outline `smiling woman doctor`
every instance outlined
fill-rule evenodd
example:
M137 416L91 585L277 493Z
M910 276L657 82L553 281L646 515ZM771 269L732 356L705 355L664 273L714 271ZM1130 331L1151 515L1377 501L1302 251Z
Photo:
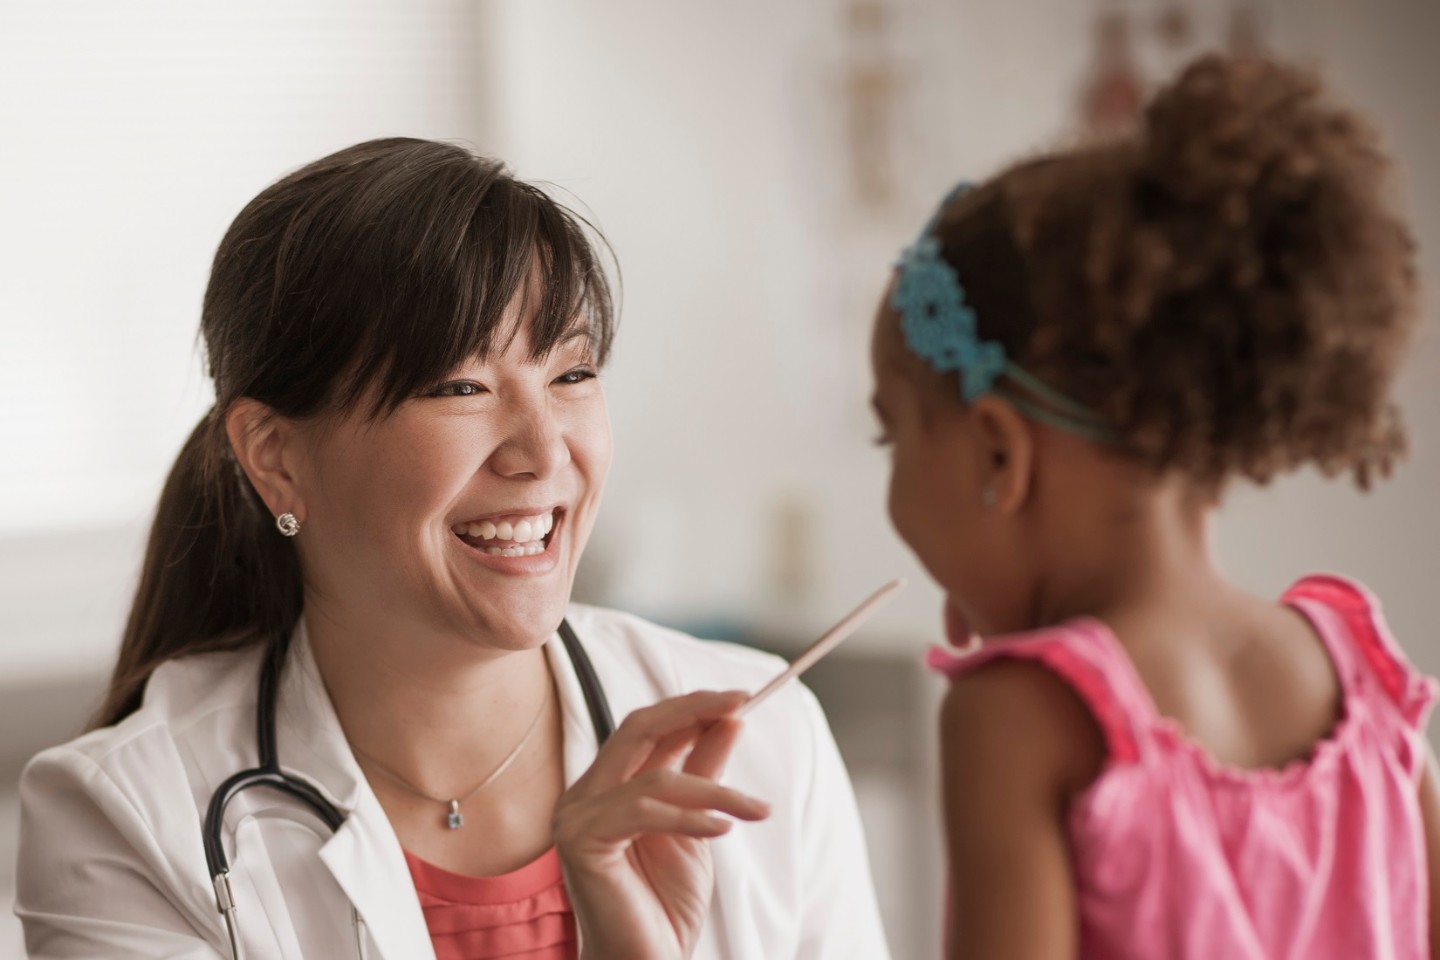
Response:
M23 774L18 906L31 958L479 958L885 958L852 791L817 702L797 684L740 723L728 717L741 698L697 689L756 689L780 664L757 652L700 642L620 613L569 604L573 575L595 518L612 448L599 371L613 337L609 292L593 246L577 218L494 163L447 144L398 138L360 144L313 163L266 189L239 214L216 254L201 324L218 401L189 438L164 488L114 678L95 731L37 757Z

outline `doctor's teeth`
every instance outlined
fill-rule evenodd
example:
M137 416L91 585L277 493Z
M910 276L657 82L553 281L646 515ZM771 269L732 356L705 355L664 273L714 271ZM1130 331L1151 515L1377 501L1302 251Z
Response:
M497 524L489 521L459 524L453 528L455 533L475 539L510 541L522 545L537 542L550 533L554 526L554 514L543 514L521 519L515 522L503 521Z
M504 548L496 547L483 548L488 555L502 557L522 557L539 555L544 552L545 546L539 542Z

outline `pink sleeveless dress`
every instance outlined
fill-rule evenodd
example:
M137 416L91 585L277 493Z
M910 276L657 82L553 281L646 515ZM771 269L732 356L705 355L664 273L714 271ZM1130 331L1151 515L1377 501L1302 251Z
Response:
M1315 575L1296 584L1283 599L1306 616L1324 643L1343 687L1343 718L1310 757L1273 770L1244 771L1220 765L1158 712L1123 649L1108 628L1096 620L1080 620L1038 632L992 640L970 655L932 648L928 665L954 679L1000 658L1019 658L1043 665L1072 687L1094 715L1108 747L1108 758L1095 783L1072 804L1067 823L1077 888L1083 960L1280 960L1429 960L1428 868L1417 789L1425 758L1424 725L1437 685L1410 667L1382 620L1376 600L1362 587L1339 578Z

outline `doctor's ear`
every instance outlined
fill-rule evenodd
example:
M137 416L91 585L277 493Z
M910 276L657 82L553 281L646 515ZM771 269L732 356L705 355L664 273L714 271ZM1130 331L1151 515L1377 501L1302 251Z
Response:
M273 515L291 513L303 521L305 511L302 497L296 481L300 438L294 422L280 415L263 403L250 398L240 398L230 408L225 417L226 433L237 461Z
M1012 514L1025 504L1031 489L1033 468L1035 457L1035 438L1029 423L1009 402L992 394L986 394L973 401L970 408L970 417L981 446L978 464L985 509L1003 514Z

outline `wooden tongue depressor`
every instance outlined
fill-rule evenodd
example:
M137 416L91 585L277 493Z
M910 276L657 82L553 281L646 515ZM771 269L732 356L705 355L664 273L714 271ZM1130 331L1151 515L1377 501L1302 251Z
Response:
M787 668L754 694L737 711L733 716L742 717L783 685L802 674L852 634L877 609L905 586L905 579L895 579L879 589L800 654Z

